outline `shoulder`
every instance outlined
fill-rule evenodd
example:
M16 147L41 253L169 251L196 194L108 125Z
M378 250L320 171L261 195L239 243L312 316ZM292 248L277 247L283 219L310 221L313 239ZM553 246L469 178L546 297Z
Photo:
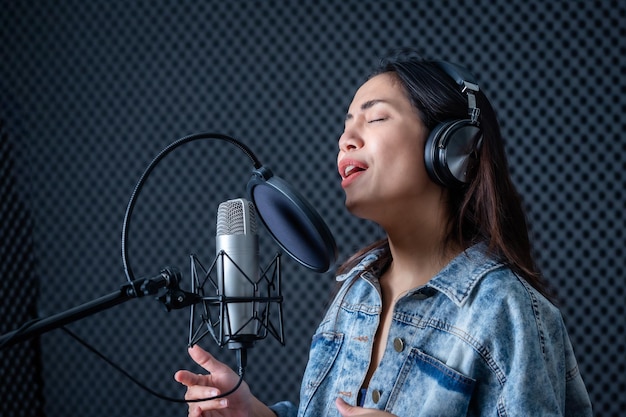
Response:
M463 309L465 314L476 324L474 328L478 336L496 352L501 352L504 356L509 357L510 352L520 351L526 357L547 360L554 355L562 355L568 342L567 334L560 310L552 303L523 279L506 267L486 273L472 293Z
M468 303L476 307L492 309L497 313L506 313L505 317L516 318L528 317L534 320L561 320L560 310L549 300L522 278L505 266L486 273L478 283L468 299Z
M499 340L506 344L505 338L513 343L522 339L531 340L539 340L543 350L548 337L560 339L564 336L564 326L559 309L521 277L516 274L504 263L487 253L484 245L475 245L459 255L428 284L442 293L456 305L456 313L453 320L471 331L482 340Z
M475 307L484 308L488 306L507 310L516 309L531 312L535 311L553 315L560 315L559 310L546 298L521 277L515 273L503 262L494 256L490 255L483 244L478 244L461 253L446 266L428 285L443 293L449 298L460 308L468 308Z

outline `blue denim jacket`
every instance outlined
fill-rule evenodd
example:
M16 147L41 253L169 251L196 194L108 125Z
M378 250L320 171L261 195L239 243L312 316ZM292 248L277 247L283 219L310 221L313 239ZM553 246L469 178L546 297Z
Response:
M397 301L384 355L369 384L363 406L387 411L400 417L425 416L592 416L591 407L560 312L552 304L500 262L487 256L482 245L477 245L456 257L425 286L416 288ZM339 397L354 405L369 366L381 308L381 294L377 276L367 268L381 253L372 251L350 272L337 278L345 282L312 339L309 361L302 382L299 408L285 401L271 407L278 416L339 416L334 400Z

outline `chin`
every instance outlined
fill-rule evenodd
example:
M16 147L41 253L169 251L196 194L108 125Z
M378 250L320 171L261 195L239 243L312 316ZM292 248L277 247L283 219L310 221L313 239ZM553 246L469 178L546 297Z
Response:
M356 216L358 216L356 212L357 210L358 212L358 207L359 205L357 204L352 200L346 197L344 204L347 210L352 214Z

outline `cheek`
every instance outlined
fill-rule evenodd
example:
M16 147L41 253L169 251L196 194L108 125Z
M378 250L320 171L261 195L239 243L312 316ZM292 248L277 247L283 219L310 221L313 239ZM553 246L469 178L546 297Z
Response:
M398 185L402 184L402 186L411 190L416 191L421 190L424 186L428 186L431 182L430 178L427 172L424 160L424 153L422 147L411 147L400 152L390 155L388 166L389 167L388 174L392 176L391 183Z
M395 144L389 144L384 150L380 149L387 154L387 159L394 161L395 164L401 164L405 167L410 167L413 169L420 167L425 169L424 158L424 148L423 141L419 139L405 140Z

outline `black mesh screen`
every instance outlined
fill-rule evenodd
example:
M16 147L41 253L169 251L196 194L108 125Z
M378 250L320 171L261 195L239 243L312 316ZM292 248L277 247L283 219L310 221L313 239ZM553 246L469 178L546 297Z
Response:
M343 116L354 92L371 66L390 48L414 46L426 57L444 59L469 66L492 101L501 121L512 173L527 206L535 251L544 273L556 290L597 415L616 415L626 408L624 313L624 140L626 3L617 1L553 2L486 0L470 2L410 1L180 1L92 2L68 0L60 2L5 2L0 9L0 98L9 133L20 129L18 167L29 175L29 207L11 205L11 219L28 209L32 213L35 271L40 284L40 315L50 315L115 291L125 282L119 247L122 219L134 185L151 159L169 143L192 132L213 131L232 135L248 144L266 166L296 187L323 215L336 237L341 259L382 233L375 226L350 217L343 207L343 197L335 167L336 141L343 128ZM215 217L219 202L242 196L252 167L244 154L226 143L207 140L190 144L168 155L154 172L138 200L130 232L129 255L137 277L156 274L162 266L178 266L189 280L188 255L193 252L209 264L214 253ZM176 369L192 366L186 356L188 311L166 312L155 300L135 300L67 326L151 387L166 394L182 397L183 390L171 378ZM142 391L59 330L41 336L45 410L47 416L186 415L186 406L163 402ZM332 274L314 274L285 258L284 279L286 347L271 339L261 341L250 353L247 381L263 401L296 400L310 339L333 284ZM266 234L261 236L262 261L269 261L277 248ZM2 376L18 372L27 359L2 362ZM34 302L35 287L15 300L1 299L5 305ZM210 339L201 343L232 364L232 352L218 350Z

